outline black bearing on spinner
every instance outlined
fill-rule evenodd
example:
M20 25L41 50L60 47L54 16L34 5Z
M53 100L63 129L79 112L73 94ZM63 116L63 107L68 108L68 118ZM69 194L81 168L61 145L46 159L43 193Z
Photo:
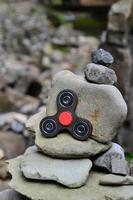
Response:
M59 109L64 108L68 108L68 109L70 108L74 110L77 104L78 100L76 93L70 90L67 89L62 91L58 94L57 99L57 105Z
M76 139L80 140L84 141L82 140L86 140L91 136L92 130L92 126L90 122L86 120L81 119L83 120L81 120L79 117L79 120L76 122L75 123L73 127L73 131L72 134L73 132L73 137Z
M42 119L40 123L40 127L41 131L44 136L49 138L50 137L55 137L57 135L58 131L56 119L55 121L53 118L47 117L43 119Z

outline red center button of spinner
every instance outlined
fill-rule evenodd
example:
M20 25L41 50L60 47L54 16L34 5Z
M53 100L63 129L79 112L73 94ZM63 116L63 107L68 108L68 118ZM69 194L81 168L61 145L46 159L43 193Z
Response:
M69 126L72 122L73 121L73 117L71 112L63 111L65 112L60 113L59 117L59 121L61 125L65 126Z

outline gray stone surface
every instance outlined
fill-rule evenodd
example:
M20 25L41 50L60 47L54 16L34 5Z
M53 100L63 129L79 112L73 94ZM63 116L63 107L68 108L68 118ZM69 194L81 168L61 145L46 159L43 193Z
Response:
M25 150L24 155L27 155L35 153L38 151L38 148L34 145L29 147Z
M108 30L114 31L117 32L127 32L128 30L128 22L132 17L133 5L133 1L131 0L121 0L113 4L111 8L109 13Z
M102 178L101 176L100 183L100 184L105 185L119 186L128 185L133 185L133 177L131 176L123 176L117 175L110 174L106 175L105 174Z
M129 174L129 168L126 160L125 159L124 151L121 146L115 143L112 143L112 147L106 152L100 156L94 161L94 165L100 167L105 168L110 172L116 174L120 174L125 175Z
M117 139L118 143L124 148L126 152L133 152L133 144L132 146L133 137L132 130L133 130L132 126L133 118L133 88L132 86L133 84L131 80L133 80L132 71L132 57L131 52L129 48L121 48L115 45L111 45L107 44L105 45L101 45L114 55L115 59L115 64L112 66L116 73L118 78L117 86L122 93L126 102L128 103L128 115L126 121L127 123L123 127L125 128L120 129L119 132ZM131 127L127 126L127 124L131 124Z
M57 157L66 158L74 158L91 157L99 153L103 152L107 150L111 147L111 143L105 144L100 143L92 139L82 142L74 139L67 133L63 133L58 135L57 137L48 139L49 138L44 138L40 132L39 128L39 124L42 118L46 116L45 110L36 114L30 118L27 122L26 126L28 130L29 130L31 135L35 135L35 142L38 147L40 151L44 152L46 154Z
M63 185L70 188L75 188L83 186L86 182L89 176L89 173L92 166L92 162L88 159L57 159L46 156L37 152L35 153L29 154L24 156L20 164L20 167L23 174L26 178L33 180L45 180L43 181L50 180L55 181L62 184Z
M87 81L96 83L101 84L108 84L112 85L117 82L117 77L114 70L108 68L102 65L91 63L87 65L84 71L85 75L85 77L87 80Z
M95 139L97 141L105 143L111 141L117 133L118 129L123 123L126 118L127 112L127 106L121 94L117 88L111 85L105 85L93 84L86 81L71 72L66 70L58 73L53 80L51 93L49 97L49 99L46 110L47 116L54 115L57 111L56 98L59 92L64 89L70 89L76 92L78 97L78 104L76 110L77 115L80 117L87 119L91 122L93 126L93 130L91 138Z
M23 195L20 194L11 189L6 189L8 190L5 190L1 192L0 193L0 200L28 200L28 198L23 196Z
M10 186L17 191L26 196L32 199L37 200L52 200L50 199L59 200L70 200L87 200L89 197L89 200L107 200L107 198L113 200L111 199L116 200L120 199L125 200L129 200L133 199L133 186L115 187L99 185L99 181L104 174L93 172L90 173L89 179L84 187L79 188L75 189L71 189L63 187L60 185L52 183L52 184L48 182L35 182L29 181L22 176L19 166L21 161L21 158L17 158L19 159L14 159L10 161L9 169L13 177L10 183Z
M31 64L27 64L23 62L16 60L15 60L14 56L9 55L8 58L6 57L2 60L4 61L0 61L0 79L3 83L3 85L4 87L10 85L10 84L12 85L13 84L15 89L19 91L24 94L28 89L29 85L39 76L39 70L35 65Z
M113 44L121 46L127 46L128 44L128 33L131 25L129 24L132 24L133 12L133 1L131 0L121 0L113 4L109 12L108 18L108 22L107 29L108 29L107 34L107 42Z
M111 55L112 54L103 49L99 49L95 51L92 53L92 63L99 64L106 66L108 66L112 64L113 64L114 60L113 56Z
M46 154L57 157L66 158L77 158L88 157L88 158L98 154L99 153L103 152L110 148L111 144L112 143L107 144L103 144L95 141L96 140L90 139L84 142L73 139L68 133L63 133L54 138L50 138L52 139L44 138L41 134L39 130L36 134L36 137L35 142L39 149Z
M133 158L130 162L130 175L133 176Z
M42 110L44 111L40 111L39 113L35 114L27 120L26 124L26 128L31 136L35 136L35 132L36 132L39 126L39 124L42 118L46 116L46 110Z

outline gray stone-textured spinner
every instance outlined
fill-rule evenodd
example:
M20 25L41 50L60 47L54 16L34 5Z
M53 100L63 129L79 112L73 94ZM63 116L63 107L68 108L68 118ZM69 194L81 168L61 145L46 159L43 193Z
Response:
M7 190L4 194L0 192L0 200L9 200L9 194L10 196L10 200L23 200L23 195L32 200L49 200L53 199L58 200L79 200L83 199L96 200L119 200L117 199L129 200L133 199L133 177L130 176L128 167L125 158L123 149L118 145L112 142L113 138L117 135L117 131L126 118L127 112L127 106L121 94L117 88L104 82L101 85L98 81L94 83L90 82L85 79L78 76L69 71L62 71L55 75L53 80L51 92L46 109L41 111L29 119L26 126L30 134L35 137L35 144L33 147L29 147L23 155L9 161L9 171L12 176L10 186L13 190ZM93 128L91 133L87 139L83 141L76 139L67 131L62 131L55 137L49 138L44 134L40 128L40 123L43 119L47 119L57 113L57 104L56 100L59 93L60 92L67 89L76 93L78 100L75 112L78 117L90 122ZM57 116L57 126L61 124L60 117L60 113L67 112L73 121L70 122L68 126L71 126L71 123L75 123L75 119L71 110L67 108L60 110ZM106 60L106 58L102 64L106 65L112 62L111 58ZM77 130L81 133L87 130L82 126ZM101 167L106 169L111 173L107 175L107 171L101 171ZM107 79L112 80L111 74L109 74ZM63 118L63 123L70 119ZM50 122L47 128L53 127ZM67 97L64 102L68 102L69 98ZM99 63L95 64L98 69ZM92 164L95 169L93 172ZM105 73L104 79L107 74ZM120 187L114 187L116 185Z

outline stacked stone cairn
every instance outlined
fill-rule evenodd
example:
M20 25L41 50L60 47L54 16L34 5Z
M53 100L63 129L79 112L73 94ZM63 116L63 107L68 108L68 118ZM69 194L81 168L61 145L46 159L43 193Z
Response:
M127 114L127 106L119 90L113 85L118 81L115 72L108 67L113 63L113 58L111 54L102 49L100 49L92 53L92 63L88 64L84 71L85 77L80 77L69 71L62 71L56 74L53 80L51 92L45 112L44 110L30 118L27 124L28 131L35 136L35 146L29 147L23 155L9 161L9 171L12 175L12 179L10 183L11 190L6 191L0 194L0 199L5 200L9 199L12 200L28 199L37 200L87 200L129 200L133 199L133 178L130 174L127 161L125 160L124 151L121 146L112 142L113 138L117 135L117 130L122 126ZM77 94L78 99L78 103L75 110L77 116L89 120L91 123L93 128L92 133L87 140L81 141L74 138L72 136L68 131L62 131L55 137L47 138L41 132L40 127L40 123L43 118L56 114L58 109L56 100L59 93L65 89L73 91Z

